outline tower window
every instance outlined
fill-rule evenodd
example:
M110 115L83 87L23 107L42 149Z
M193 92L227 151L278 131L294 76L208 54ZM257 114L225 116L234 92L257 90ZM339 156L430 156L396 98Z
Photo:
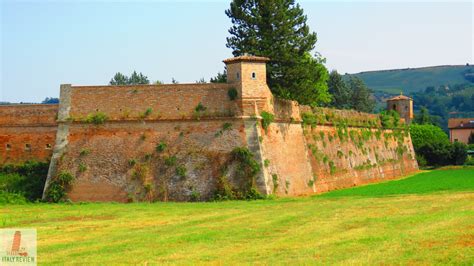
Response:
M25 151L31 151L31 144L25 144Z
M11 144L6 144L6 150L9 151L10 151L12 147Z
M251 78L254 79L256 79L256 73L254 72L251 73Z
M240 79L240 73L238 71L236 74L236 78L239 79Z
M394 110L396 110L396 105L394 104L392 108Z

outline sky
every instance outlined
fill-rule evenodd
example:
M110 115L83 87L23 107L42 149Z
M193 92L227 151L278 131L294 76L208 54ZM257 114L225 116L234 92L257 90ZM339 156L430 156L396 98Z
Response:
M134 69L145 74L152 81L159 80L170 84L172 77L182 83L191 83L203 78L207 80L225 67L221 60L232 56L231 51L225 44L231 22L224 12L229 6L229 1L67 1L24 1L0 0L1 29L0 36L0 101L19 102L39 102L48 97L58 97L60 84L87 85L107 84L117 71L129 75ZM311 30L317 33L319 39L314 50L326 58L326 65L329 70L337 70L341 73L354 73L371 70L473 63L473 17L474 9L472 1L457 2L425 1L418 2L400 1L395 2L379 1L364 2L358 1L307 1L298 1L304 10Z

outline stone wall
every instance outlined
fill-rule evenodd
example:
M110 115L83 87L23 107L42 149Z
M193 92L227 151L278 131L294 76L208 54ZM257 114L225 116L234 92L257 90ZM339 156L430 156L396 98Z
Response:
M21 163L29 160L48 161L52 154L56 136L57 127L56 118L58 109L58 105L0 105L0 165L14 163Z

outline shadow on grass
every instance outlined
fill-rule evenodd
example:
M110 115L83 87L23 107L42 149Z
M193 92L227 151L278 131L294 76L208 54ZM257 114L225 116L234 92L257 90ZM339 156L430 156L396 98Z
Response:
M404 179L391 181L384 183L375 184L334 191L315 196L321 198L328 198L349 196L370 197L377 197L408 194L423 194L440 192L459 191L470 191L474 192L474 168L468 168L464 169L459 169L437 170L418 174Z

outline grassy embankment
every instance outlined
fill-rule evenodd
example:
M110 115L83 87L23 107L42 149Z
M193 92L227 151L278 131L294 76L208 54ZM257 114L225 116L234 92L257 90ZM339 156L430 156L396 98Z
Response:
M38 228L38 259L40 264L53 264L74 263L78 264L155 263L245 263L284 264L289 263L332 264L462 264L471 265L474 261L474 169L440 170L422 173L402 180L332 192L319 196L271 200L200 203L152 203L117 204L109 203L0 205L0 227Z

